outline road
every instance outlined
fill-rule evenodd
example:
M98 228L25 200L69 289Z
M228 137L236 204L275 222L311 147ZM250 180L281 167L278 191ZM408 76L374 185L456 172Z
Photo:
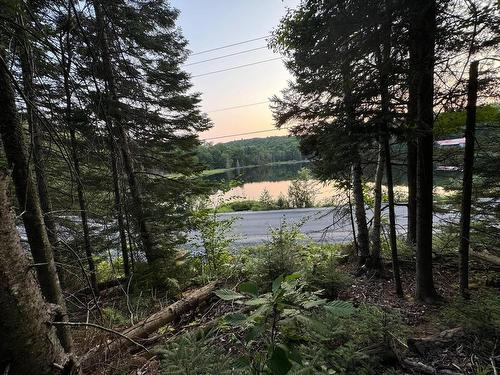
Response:
M317 208L264 211L250 211L220 214L219 219L238 218L233 226L232 234L237 237L235 244L238 247L259 244L269 239L269 228L279 228L282 221L284 220L288 223L297 223L304 222L300 228L301 232L317 242L338 243L347 241L352 239L352 232L349 211L338 208L330 207L328 208ZM396 216L397 232L402 233L406 232L407 210L405 206L396 206ZM450 214L442 215L435 214L434 219L434 225L440 224L444 220L452 219ZM372 216L371 211L367 211L367 220L371 220ZM384 210L384 216L388 215L387 210ZM388 217L382 220L388 221Z

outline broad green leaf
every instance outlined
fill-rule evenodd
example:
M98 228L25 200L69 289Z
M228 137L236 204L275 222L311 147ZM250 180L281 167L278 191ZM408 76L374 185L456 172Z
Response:
M303 276L299 273L292 273L294 274L287 275L284 280L286 282L292 281L295 280L299 279Z
M216 291L215 292L216 295L223 300L230 301L239 299L244 298L244 296L232 290L227 289L223 288Z
M303 303L303 307L306 309L308 309L320 306L325 304L326 303L326 299L319 299L317 300L312 300L306 301Z
M258 287L256 283L252 282L245 282L241 284L240 284L239 288L240 292L249 294L253 296L257 297L259 292L258 291Z
M269 302L268 299L264 298L253 298L255 299L251 299L245 302L246 305L251 306L258 306L263 305Z
M245 335L245 341L249 342L257 339L264 331L264 326L259 324L260 325L254 325L250 327L247 331Z
M284 276L282 275L280 275L273 281L272 286L272 292L274 293L280 288L282 281L283 283Z
M325 305L325 309L329 312L340 317L349 316L353 314L355 310L354 306L349 302L340 300L336 300L329 303Z
M235 313L233 314L228 314L224 319L224 321L233 326L239 326L246 322L247 321L247 317L245 314L239 313Z
M276 375L285 375L289 372L292 367L292 364L288 358L287 351L283 345L276 345L274 349L268 362L268 366L272 373Z

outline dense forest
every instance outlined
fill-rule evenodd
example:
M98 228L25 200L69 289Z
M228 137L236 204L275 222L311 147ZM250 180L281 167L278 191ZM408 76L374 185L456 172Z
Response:
M500 231L499 74L500 10L498 2L477 0L304 0L286 13L267 38L268 48L280 54L291 77L284 90L270 99L275 127L289 129L291 136L207 145L198 136L214 124L200 109L201 100L183 66L189 56L188 43L177 26L179 13L165 0L9 0L0 2L0 370L2 374L498 374L500 366L500 248ZM332 223L316 231L338 230L345 234L343 242L314 241L301 231L306 219L289 222L285 214L279 227L269 228L267 239L257 246L236 247L233 231L239 216L220 214L219 188L204 174L205 168L233 168L304 159L307 155L315 179L337 185L332 207L322 212ZM312 176L304 168L289 187L290 205L303 208L312 205ZM435 165L455 170L444 199L435 193ZM395 196L394 168L405 168L405 199ZM437 146L436 141L452 137L463 139L454 146ZM405 215L396 218L397 206L405 207ZM268 194L262 195L261 202L272 207ZM252 220L265 222L265 217L250 213Z
M280 136L259 138L240 140L216 144L204 144L199 147L197 154L200 162L207 166L210 169L215 169L234 168L248 166L255 166L278 162L295 161L300 161L306 159L302 155L299 149L299 143L296 137Z

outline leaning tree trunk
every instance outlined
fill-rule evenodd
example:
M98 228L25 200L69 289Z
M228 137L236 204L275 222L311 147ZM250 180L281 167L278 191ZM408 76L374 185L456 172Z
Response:
M57 336L56 329L49 324L52 318L49 312L49 305L45 304L37 283L30 270L30 265L22 248L8 200L7 193L7 177L3 172L0 176L0 244L0 305L2 309L0 320L0 371L5 374L46 374L55 373L62 369L66 373L70 373L74 365L74 361L65 352Z
M360 262L361 265L368 265L370 257L369 240L369 235L366 217L365 203L364 201L362 181L362 172L361 163L358 155L352 166L352 182L356 221L358 233L357 234L357 239Z
M42 292L47 301L59 305L62 315L62 319L67 319L65 301L63 296L56 269L52 250L44 223L37 190L30 174L30 169L24 143L23 130L17 114L13 89L11 85L11 76L3 56L0 56L1 61L0 72L0 109L0 132L8 165L11 171L17 198L31 251L35 263L35 267ZM71 352L72 342L68 327L61 327L58 331L62 344L67 352Z
M93 259L93 255L90 237L90 231L88 223L87 206L81 172L76 135L75 125L73 121L72 94L70 86L70 76L72 60L72 49L69 31L66 34L65 41L61 40L61 63L63 72L65 97L66 105L65 111L66 121L70 135L70 142L74 173L74 177L76 181L78 200L80 211L80 216L82 223L84 246L87 263L89 269L91 286L95 294L99 294L95 264ZM71 19L71 7L68 7L68 19Z
M379 152L375 177L374 192L373 226L371 234L372 252L372 260L373 268L382 271L381 250L381 223L382 189L382 184L384 172L384 156L383 145L379 144Z
M469 280L469 258L470 230L472 195L473 169L474 165L474 148L476 120L476 111L478 84L478 61L473 61L470 66L468 89L468 97L465 136L466 141L464 155L464 160L463 189L460 226L460 245L459 249L460 259L460 291L462 296L468 298Z
M426 302L433 302L437 297L433 279L432 243L433 201L433 100L434 88L433 84L434 74L434 58L436 23L436 0L423 0L419 2L411 2L410 9L410 68L415 74L417 110L416 122L417 142L417 217L416 250L416 299Z
M103 72L110 96L110 102L107 103L105 116L112 117L112 122L113 136L116 136L119 142L125 171L126 172L129 186L134 205L134 213L136 217L145 254L148 262L151 262L162 257L162 253L155 244L146 215L138 181L136 175L129 143L127 132L123 126L121 117L119 111L120 104L118 98L110 52L107 32L102 8L98 0L94 0L93 3L98 28L99 40L99 44L101 51Z
M19 56L22 74L23 87L24 95L27 100L26 107L28 124L32 139L32 151L37 187L40 200L40 204L43 214L44 221L47 231L47 235L57 258L59 254L57 250L57 235L55 221L52 212L52 205L48 189L48 185L46 179L46 172L45 162L42 153L42 133L40 127L40 123L37 117L35 104L36 96L33 86L34 68L34 64L32 52L28 39L23 28L19 28L18 35L21 42L19 48ZM24 20L20 15L17 20L21 26L24 26ZM59 271L60 278L63 273Z

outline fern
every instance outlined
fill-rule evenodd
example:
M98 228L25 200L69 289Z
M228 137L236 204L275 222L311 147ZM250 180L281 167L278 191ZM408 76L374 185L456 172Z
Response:
M195 375L218 374L236 374L241 373L234 360L220 349L216 345L214 338L210 334L206 335L198 332L186 334L164 347L156 350L156 353L160 359L161 369L162 374L175 375L186 374Z

